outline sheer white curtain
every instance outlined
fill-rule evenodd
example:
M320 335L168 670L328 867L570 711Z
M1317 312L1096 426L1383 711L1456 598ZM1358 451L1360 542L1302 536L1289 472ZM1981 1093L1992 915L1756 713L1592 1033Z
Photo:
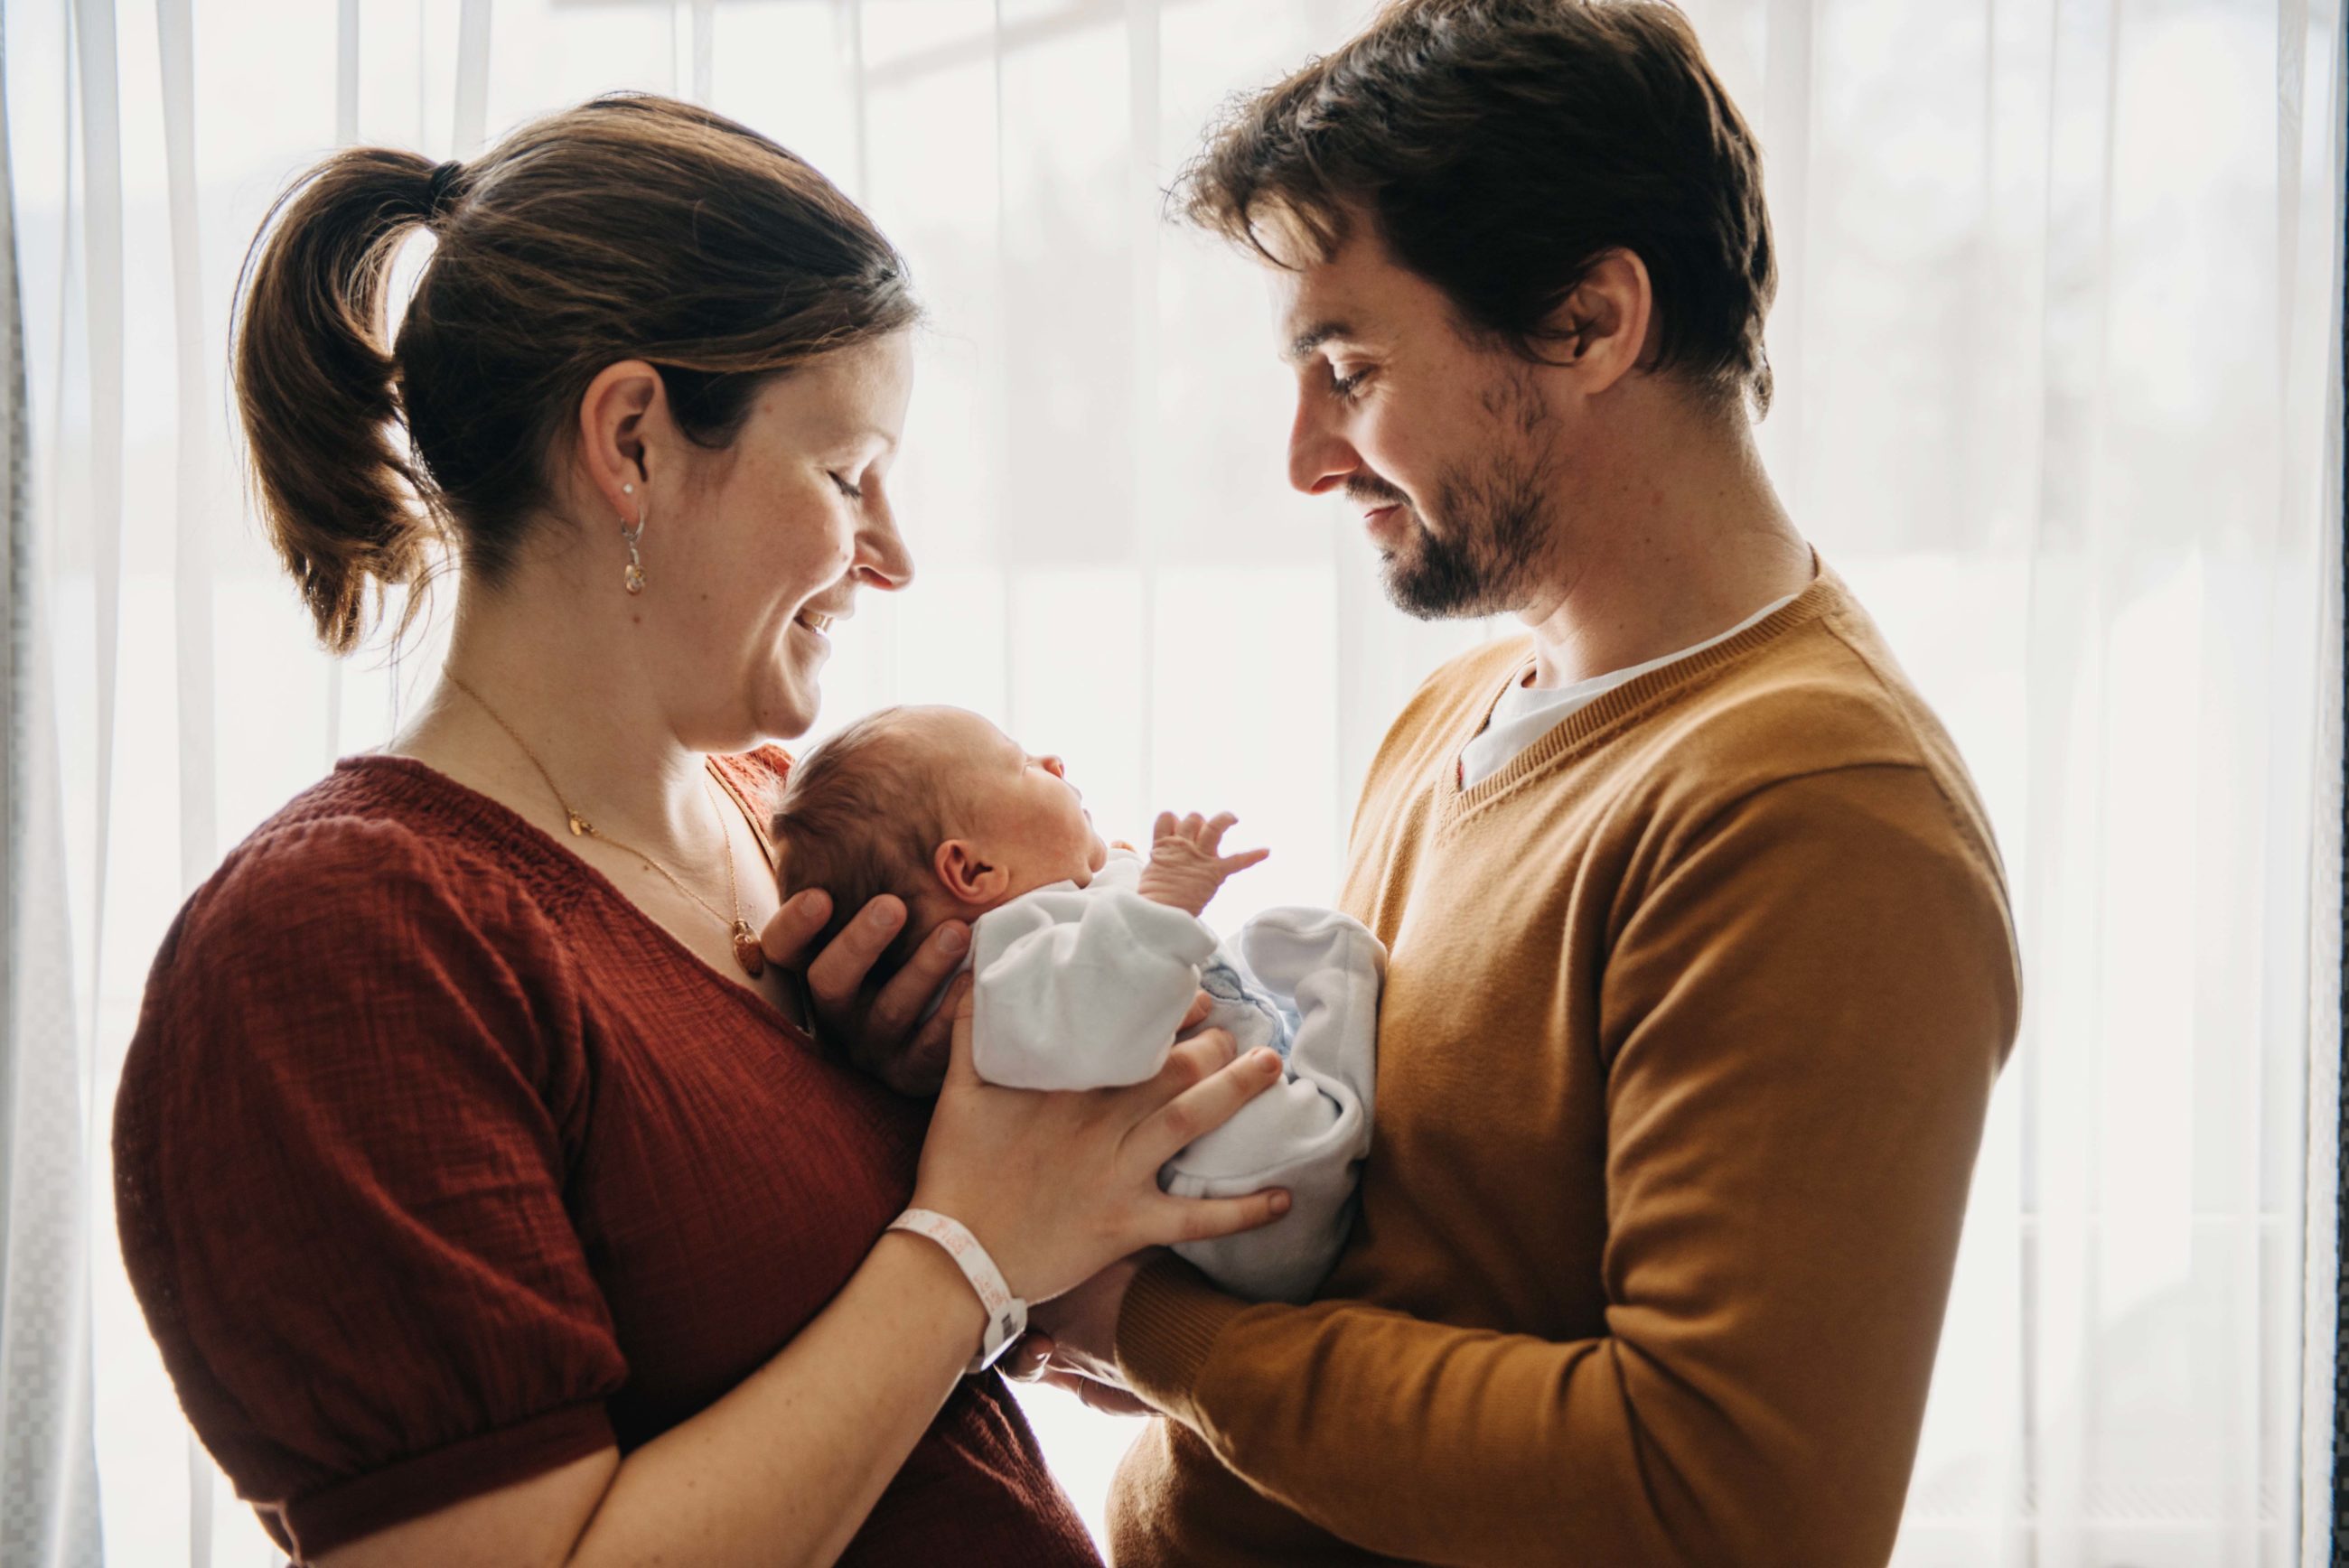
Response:
M186 1434L119 1269L103 1134L145 967L178 902L220 853L340 753L378 743L434 664L430 645L334 666L318 653L238 497L224 387L224 325L241 249L281 181L326 148L360 139L462 156L523 117L614 87L694 96L780 137L861 197L909 255L931 310L901 488L922 579L901 601L870 599L827 677L827 724L899 696L964 702L1066 755L1105 824L1175 802L1228 805L1277 856L1233 887L1229 910L1330 896L1353 789L1385 721L1425 667L1496 627L1416 625L1384 606L1353 531L1280 481L1287 409L1260 284L1246 263L1159 222L1157 197L1219 99L1341 39L1370 10L1350 0L1 0L31 478L11 561L10 955L0 1200L0 1558L46 1568L109 1562L243 1568L274 1557ZM1993 1107L1899 1563L2185 1565L2321 1562L2328 1521L2332 1274L2337 882L2341 18L2339 0L1691 0L1699 32L1762 137L1786 280L1770 333L1781 393L1762 440L1795 513L1870 605L1973 763L2008 854L2029 982L2025 1037ZM1045 1395L1030 1403L1071 1493L1092 1513L1129 1428Z

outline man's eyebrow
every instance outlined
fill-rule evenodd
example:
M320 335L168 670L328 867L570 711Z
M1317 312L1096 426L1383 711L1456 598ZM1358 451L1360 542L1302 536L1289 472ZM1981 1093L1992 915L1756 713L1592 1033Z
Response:
M1299 364L1325 343L1332 339L1350 336L1352 330L1346 323L1326 320L1310 325L1293 338L1283 354L1284 360L1292 365Z

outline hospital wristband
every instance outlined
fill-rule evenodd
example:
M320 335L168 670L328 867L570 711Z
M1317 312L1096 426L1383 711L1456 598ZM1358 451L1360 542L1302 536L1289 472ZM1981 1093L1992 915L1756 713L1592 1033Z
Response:
M905 1211L886 1227L892 1231L903 1230L927 1239L944 1250L968 1279L989 1318L978 1352L966 1367L966 1376L986 1371L1026 1330L1029 1304L1013 1295L991 1256L966 1227L948 1216L917 1208Z

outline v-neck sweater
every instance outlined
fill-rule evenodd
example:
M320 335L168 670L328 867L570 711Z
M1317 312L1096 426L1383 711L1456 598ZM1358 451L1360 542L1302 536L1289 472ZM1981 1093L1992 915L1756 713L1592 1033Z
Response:
M836 1295L910 1195L927 1106L896 1097L820 1047L762 996L707 965L593 868L504 806L406 758L349 758L239 844L180 912L154 963L115 1109L117 1217L127 1268L190 1422L278 1544L299 1560L616 1444L626 1453L694 1416L768 1362ZM999 1377L960 1382L840 1559L845 1564L1098 1565L1099 1557ZM714 764L755 825L770 815L789 759L772 748Z
M1125 1460L1112 1501L1112 1558L1123 1567L1408 1562L1828 1568L1882 1564L1890 1552L1908 1481L1987 1101L2017 1029L2019 976L2002 872L1988 820L1953 745L1840 581L1826 570L1795 600L1726 641L1602 694L1477 786L1461 788L1455 760L1528 654L1523 637L1486 646L1438 670L1398 718L1372 765L1353 829L1341 904L1388 944L1373 1137L1350 1246L1311 1305L1251 1305L1220 1294L1176 1262L1150 1264L1127 1295L1116 1348L1133 1385L1164 1412Z

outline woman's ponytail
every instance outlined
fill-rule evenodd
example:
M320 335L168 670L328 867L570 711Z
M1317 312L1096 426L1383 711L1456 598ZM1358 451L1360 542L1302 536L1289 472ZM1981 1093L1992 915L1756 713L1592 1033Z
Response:
M392 263L402 239L431 220L438 190L430 160L383 148L344 150L316 167L278 199L246 259L233 342L234 383L261 512L273 542L301 591L326 646L348 653L368 631L369 603L380 604L383 586L418 582L438 529L426 507L401 422L396 361L386 342L385 306Z
M867 217L806 162L750 128L673 98L620 94L533 121L461 166L378 148L345 150L302 176L271 211L245 265L233 350L236 390L265 525L330 649L347 653L363 638L384 585L418 583L446 545L469 583L494 589L507 581L534 531L556 520L555 458L576 430L581 396L604 367L636 357L659 370L679 430L705 449L730 445L764 386L816 358L904 329L918 316L901 258ZM396 326L385 320L391 265L402 240L417 226L429 226L437 243Z

